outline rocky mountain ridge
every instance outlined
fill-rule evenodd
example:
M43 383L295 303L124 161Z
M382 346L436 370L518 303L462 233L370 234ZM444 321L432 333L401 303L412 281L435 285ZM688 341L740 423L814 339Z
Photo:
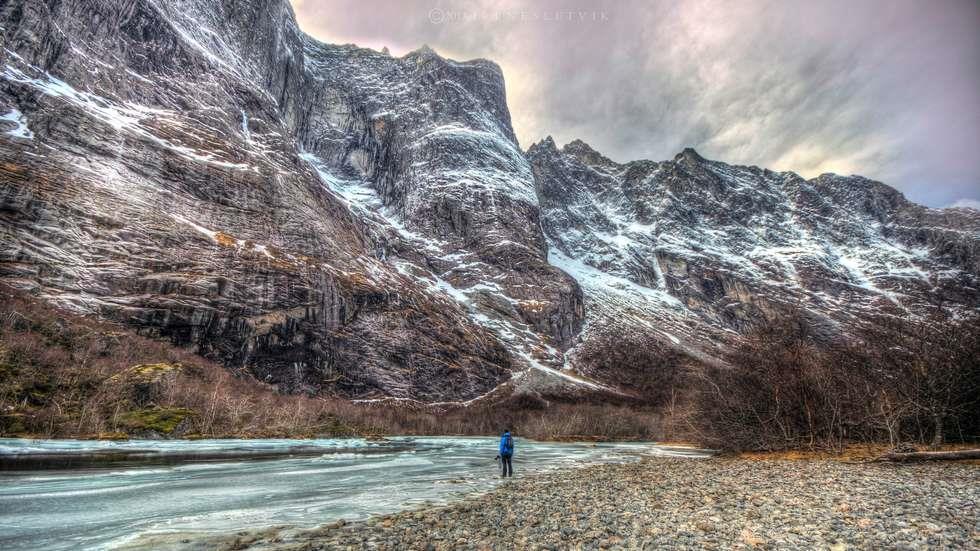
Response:
M793 172L777 172L707 160L688 148L669 161L614 163L578 139L559 149L550 137L528 148L535 175L553 262L575 276L586 293L587 328L580 339L587 348L592 326L621 331L641 331L702 358L716 356L730 339L762 321L801 308L830 333L846 333L851 324L863 316L889 311L918 312L922 306L942 301L952 308L978 308L977 261L980 214L970 209L931 209L910 203L894 188L860 177L825 174L807 181Z
M0 278L56 304L130 324L149 336L167 339L290 392L337 394L354 398L468 402L504 387L603 390L617 383L575 361L597 330L649 332L668 346L711 360L740 332L786 305L799 304L846 331L848 317L895 303L906 309L940 295L961 309L978 307L980 216L973 210L920 208L883 184L856 177L823 176L813 179L708 161L688 149L671 161L614 163L578 140L559 150L550 138L521 152L511 125L501 70L490 61L454 62L426 47L399 58L366 49L322 44L301 32L286 0L81 0L49 1L11 0L0 7L3 43L0 65Z

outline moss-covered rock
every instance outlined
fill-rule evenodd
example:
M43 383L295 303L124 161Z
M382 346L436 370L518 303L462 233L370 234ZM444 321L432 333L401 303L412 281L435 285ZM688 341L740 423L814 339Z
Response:
M172 435L185 419L195 414L192 410L185 408L158 408L154 407L131 411L121 415L119 419L121 425L130 433L151 431L164 435Z
M129 387L129 393L134 403L138 406L145 406L151 404L158 399L164 387L163 383L170 377L176 376L184 367L178 363L162 363L141 364L134 366L112 377L112 382L119 383Z

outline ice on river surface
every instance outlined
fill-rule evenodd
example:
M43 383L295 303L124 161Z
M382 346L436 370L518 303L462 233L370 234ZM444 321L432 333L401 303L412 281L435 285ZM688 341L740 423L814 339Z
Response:
M341 518L352 520L399 510L426 502L445 503L464 494L489 490L497 483L496 438L402 437L375 442L358 439L309 440L228 440L107 442L0 439L0 454L49 454L128 449L185 455L196 453L322 447L322 454L261 460L222 460L168 465L0 473L0 549L106 549L125 544L142 535L171 532L225 532L283 525L312 527ZM700 457L700 452L645 443L566 443L534 442L517 438L514 465L517 477L555 469L567 469L592 463L632 461L649 454Z

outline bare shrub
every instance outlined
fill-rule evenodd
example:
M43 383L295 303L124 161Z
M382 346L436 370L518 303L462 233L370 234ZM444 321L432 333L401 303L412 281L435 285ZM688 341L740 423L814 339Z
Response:
M875 389L868 401L874 404L872 418L889 433L889 438L893 443L901 440L927 443L937 448L950 436L961 441L978 437L980 413L980 315L954 316L943 307L932 307L922 318L905 315L880 316L866 323L861 332L861 339L848 350L850 357L864 364Z
M358 404L339 398L279 394L274 387L248 377L237 377L224 368L187 351L135 335L119 326L61 312L23 293L0 286L0 436L25 435L40 437L87 437L164 431L166 436L203 437L295 437L406 434L496 434L507 425L525 438L659 438L659 415L640 404L608 403L600 396L591 401L580 396L501 395L498 399L463 407L440 407L384 403Z
M977 316L954 318L938 308L925 317L885 315L867 321L854 338L828 340L816 334L810 321L800 313L781 318L753 330L727 357L727 366L692 369L689 422L704 443L724 449L749 450L775 450L795 448L841 450L847 443L912 441L937 445L953 432L959 441L976 438L980 381L980 334Z

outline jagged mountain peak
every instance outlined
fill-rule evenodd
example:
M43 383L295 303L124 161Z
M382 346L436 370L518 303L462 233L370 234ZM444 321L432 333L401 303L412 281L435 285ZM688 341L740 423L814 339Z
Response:
M708 160L703 157L694 149L690 147L686 147L673 158L675 162L685 161L689 163L698 164L706 162Z
M585 164L596 166L616 166L617 164L594 149L588 144L580 139L575 139L564 146L561 151L567 155L571 155L578 159Z
M423 44L422 46L412 51L404 57L411 57L415 56L424 57L440 57L433 48L432 48L427 44Z
M462 68L469 68L487 71L490 76L503 78L503 72L499 65L494 61L483 58L477 58L461 61L442 56L435 50L426 44L405 54L401 59L416 64L422 64L430 62L434 62L443 65L449 65Z
M557 153L558 149L556 142L552 136L549 135L544 138L534 143L527 149L529 153L531 149L540 148L544 148L556 151Z

